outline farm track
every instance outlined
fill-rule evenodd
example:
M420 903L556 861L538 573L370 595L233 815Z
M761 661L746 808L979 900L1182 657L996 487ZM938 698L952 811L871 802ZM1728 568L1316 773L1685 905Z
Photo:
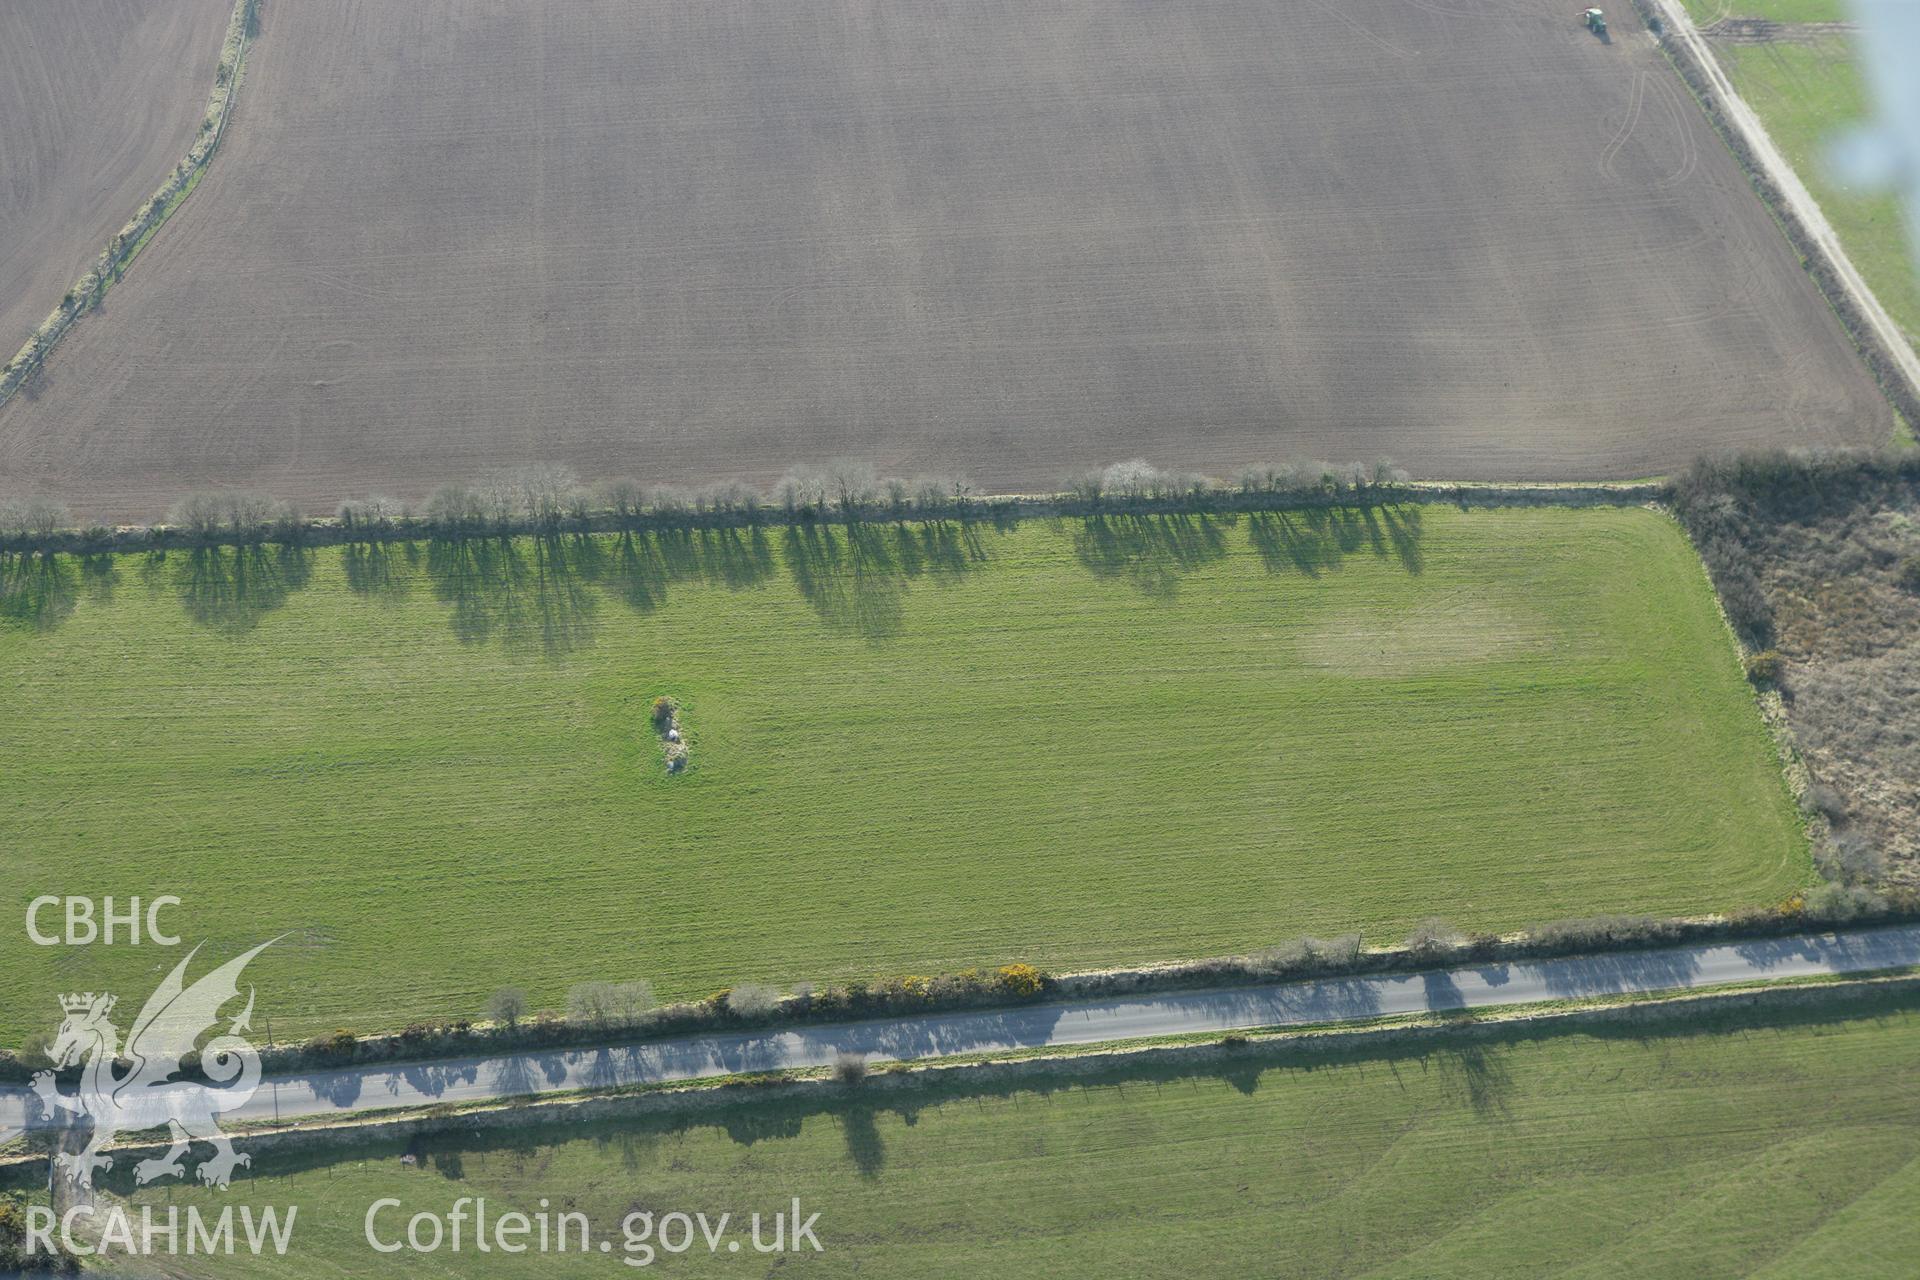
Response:
M1640 0L1658 12L1664 25L1684 45L1684 57L1690 58L1706 77L1709 91L1730 128L1739 135L1755 165L1789 219L1798 222L1810 259L1823 260L1834 286L1857 317L1860 343L1882 363L1882 375L1908 405L1920 404L1920 355L1865 281L1820 206L1752 108L1743 100L1713 53L1710 42L1678 0Z
M0 182L0 362L10 358L189 147L214 75L231 0L174 0L162 5L127 0L62 0L0 5Z
M1422 475L1552 479L1659 474L1706 450L1736 446L1873 444L1889 435L1891 414L1811 281L1630 14L1603 46L1555 10L1362 3L1284 8L1240 0L1123 10L1083 1L1044 11L1002 2L951 13L813 0L771 11L669 2L642 32L609 0L453 23L444 0L402 9L317 1L267 9L223 158L100 316L76 329L31 391L0 410L0 474L99 518L151 518L194 487L256 485L320 510L367 488L410 496L492 465L537 458L660 479L773 478L793 460L862 454L887 471L957 470L996 491L1044 490L1085 465L1135 453L1219 472L1276 456L1393 457Z

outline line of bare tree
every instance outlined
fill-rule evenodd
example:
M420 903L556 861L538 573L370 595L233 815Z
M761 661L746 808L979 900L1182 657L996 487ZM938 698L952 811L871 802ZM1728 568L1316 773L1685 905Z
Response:
M288 502L251 489L198 493L182 498L159 525L123 529L75 528L65 506L42 498L0 502L0 550L118 550L176 546L324 543L417 536L454 537L739 525L771 520L921 520L1003 515L1252 509L1332 502L1378 502L1404 499L1406 475L1385 461L1369 464L1296 463L1245 468L1231 481L1158 467L1143 459L1126 460L1074 476L1056 493L1022 497L984 496L965 477L941 474L883 477L865 459L839 459L822 466L798 464L766 491L735 479L701 486L651 485L625 476L588 484L560 464L532 464L496 470L469 482L441 485L419 506L376 493L342 502L331 519L312 519Z

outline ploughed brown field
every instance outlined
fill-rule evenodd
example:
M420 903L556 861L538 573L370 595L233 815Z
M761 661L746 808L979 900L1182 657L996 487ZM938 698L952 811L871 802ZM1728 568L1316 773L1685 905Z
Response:
M1420 475L1498 478L1646 476L1724 446L1875 444L1892 416L1797 258L1627 6L1613 7L1610 45L1583 31L1574 5L1532 0L751 0L568 0L564 3L302 0L266 6L229 138L201 186L124 282L51 361L41 384L0 411L0 478L58 493L92 516L150 517L196 486L256 485L316 508L372 488L407 497L496 464L538 459L659 480L770 479L794 461L863 454L886 471L959 470L987 489L1031 489L1123 455L1222 473L1254 460L1391 456Z
M9 361L116 233L184 156L203 115L232 7L232 0L0 0L0 364Z

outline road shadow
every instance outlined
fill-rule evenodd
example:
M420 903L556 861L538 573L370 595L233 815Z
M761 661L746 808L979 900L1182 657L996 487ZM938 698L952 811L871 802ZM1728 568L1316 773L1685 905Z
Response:
M1227 548L1221 520L1211 515L1182 513L1162 514L1115 513L1090 515L1077 521L1071 529L1074 551L1079 562L1097 577L1125 579L1151 599L1172 599L1183 576L1224 556Z
M1249 541L1270 574L1289 573L1315 578L1338 569L1348 556L1366 550L1379 559L1395 558L1408 573L1417 574L1424 570L1422 518L1418 504L1396 506L1314 507L1291 511L1256 511L1248 514Z
M1859 971L1900 968L1920 964L1920 940L1897 930L1858 933L1848 936L1825 936L1760 940L1736 944L1732 948L1744 961L1764 971L1790 961L1810 960Z
M977 1069L871 1076L860 1086L750 1089L694 1095L694 1105L682 1109L654 1092L606 1098L589 1108L568 1107L528 1121L480 1126L473 1117L451 1111L422 1120L418 1132L369 1140L350 1129L309 1132L307 1140L255 1153L250 1177L277 1177L353 1163L444 1153L462 1157L466 1168L503 1152L524 1156L586 1137L641 1152L709 1128L744 1147L797 1140L813 1118L823 1118L840 1128L849 1166L864 1179L883 1179L887 1168L886 1133L891 1125L911 1126L930 1108L1016 1098L1023 1105L1046 1105L1055 1093L1105 1088L1215 1085L1241 1097L1284 1086L1292 1074L1330 1069L1383 1067L1396 1081L1409 1072L1436 1074L1463 1105L1492 1120L1506 1117L1513 1088L1510 1059L1516 1048L1574 1037L1645 1045L1826 1027L1912 1012L1914 996L1902 989L1865 989L1767 1005L1729 1002L1667 1018L1629 1005L1579 1019L1478 1020L1463 1013L1445 1025L1353 1037L1314 1036L1177 1050L1133 1057L1000 1063ZM312 1073L293 1081L344 1105L379 1096L378 1068ZM513 1055L513 1067L492 1082L558 1083L567 1076L559 1052ZM407 1075L411 1068L385 1068L386 1072L439 1089L467 1076L468 1066L455 1066L438 1075ZM121 1195L131 1192L132 1161L121 1161L101 1182ZM0 1170L0 1186L45 1178L45 1165ZM636 1044L606 1050L617 1063L658 1052L663 1045ZM831 1041L850 1028L804 1028L801 1034ZM770 1056L756 1048L724 1064L730 1069Z
M1691 984L1699 970L1698 957L1686 951L1653 951L1617 952L1525 962L1555 999L1586 998L1661 989L1676 989Z

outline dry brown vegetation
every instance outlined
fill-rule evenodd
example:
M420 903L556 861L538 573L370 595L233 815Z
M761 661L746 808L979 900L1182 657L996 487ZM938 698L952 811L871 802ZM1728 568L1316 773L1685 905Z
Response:
M1676 502L1713 568L1736 625L1749 645L1778 651L1779 683L1796 743L1812 774L1810 804L1832 828L1823 848L1827 871L1842 880L1871 879L1883 862L1895 883L1920 884L1920 577L1911 569L1920 559L1920 462L1800 461L1771 456L1697 465L1676 488Z
M232 0L60 0L54 3L29 2L0 5L0 210L0 362L8 361L184 153L202 118Z
M808 0L774 6L693 3L509 6L481 21L451 0L392 6L306 0L268 8L222 157L120 288L58 348L34 391L0 409L0 470L92 517L152 517L198 487L255 487L319 511L369 489L416 501L444 480L533 459L694 483L735 475L764 487L788 458L863 456L887 473L966 472L988 492L1053 487L1088 457L1144 456L1221 475L1264 456L1394 456L1420 476L1565 478L1657 474L1711 447L1877 442L1892 419L1820 295L1679 81L1623 8L1612 46L1592 40L1565 9L1382 0L1276 5L1263 0L931 6Z

